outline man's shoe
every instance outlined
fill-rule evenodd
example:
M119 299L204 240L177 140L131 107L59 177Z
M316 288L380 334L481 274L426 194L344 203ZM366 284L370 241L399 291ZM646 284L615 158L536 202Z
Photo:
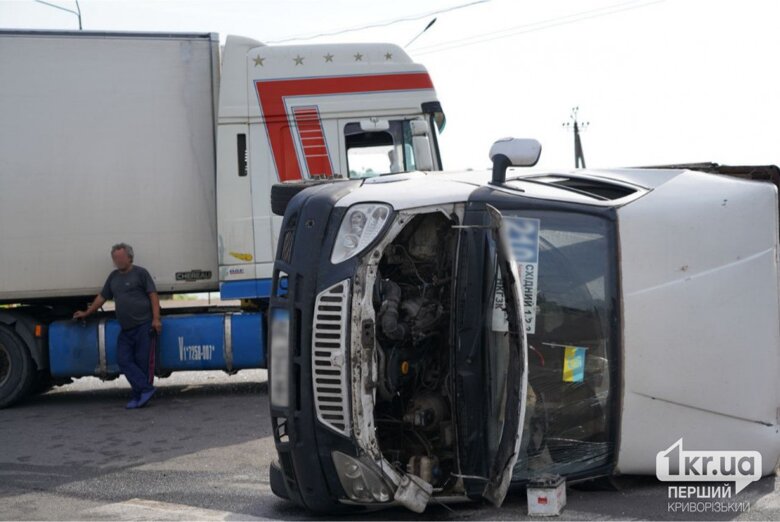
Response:
M152 388L150 391L142 393L137 403L137 407L142 407L146 405L155 393L156 392L156 388Z
M133 398L133 399L129 401L126 405L126 409L135 409L139 407L139 403L138 399Z

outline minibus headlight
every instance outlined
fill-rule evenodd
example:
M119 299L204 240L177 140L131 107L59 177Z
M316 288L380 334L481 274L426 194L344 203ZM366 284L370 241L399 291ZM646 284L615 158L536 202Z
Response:
M357 502L389 502L392 498L391 490L378 472L356 458L337 451L333 451L332 456L337 473L343 488L350 499Z
M349 208L343 218L333 249L331 257L331 263L336 264L355 256L362 252L379 234L390 217L392 209L389 205L376 203L356 204Z

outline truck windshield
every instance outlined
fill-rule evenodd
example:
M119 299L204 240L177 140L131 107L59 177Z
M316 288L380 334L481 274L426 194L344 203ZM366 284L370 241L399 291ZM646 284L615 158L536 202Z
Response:
M410 172L416 170L410 125L409 120L390 120L388 130L374 131L363 131L359 122L347 123L344 128L349 178L362 178L391 173Z
M523 436L523 448L514 471L514 479L526 479L546 472L570 476L611 464L613 451L612 416L613 386L616 381L613 355L615 348L616 261L613 224L608 220L590 215L551 211L510 211L502 213L523 289L524 314L523 319L528 341L528 387ZM488 336L496 351L503 352L498 336ZM496 284L496 294L504 290Z

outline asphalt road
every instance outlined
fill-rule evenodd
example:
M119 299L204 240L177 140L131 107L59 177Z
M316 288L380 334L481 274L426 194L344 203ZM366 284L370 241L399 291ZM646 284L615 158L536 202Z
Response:
M125 411L129 388L123 379L105 383L91 377L57 389L0 412L0 520L180 520L307 519L311 516L270 492L267 466L275 455L269 424L266 372L249 370L230 377L218 372L173 374L169 379L158 380L159 393L146 409ZM771 476L749 486L736 500L750 503L750 512L693 514L668 512L667 486L650 477L621 478L616 489L587 490L568 488L568 504L562 518L580 520L639 519L711 519L780 520L780 480ZM360 515L360 519L511 520L528 518L524 492L514 492L501 509L469 502L448 507L431 505L423 516L396 509Z

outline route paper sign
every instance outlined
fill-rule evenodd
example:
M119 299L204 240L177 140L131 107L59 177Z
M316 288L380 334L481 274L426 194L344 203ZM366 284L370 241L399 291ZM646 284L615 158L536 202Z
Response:
M506 216L504 220L506 238L517 266L522 288L522 298L524 309L523 323L527 334L535 334L537 293L538 285L538 268L540 219Z
M496 284L492 314L492 330L495 332L509 332L509 325L506 307L506 297L502 279L499 273L497 273L495 284Z

